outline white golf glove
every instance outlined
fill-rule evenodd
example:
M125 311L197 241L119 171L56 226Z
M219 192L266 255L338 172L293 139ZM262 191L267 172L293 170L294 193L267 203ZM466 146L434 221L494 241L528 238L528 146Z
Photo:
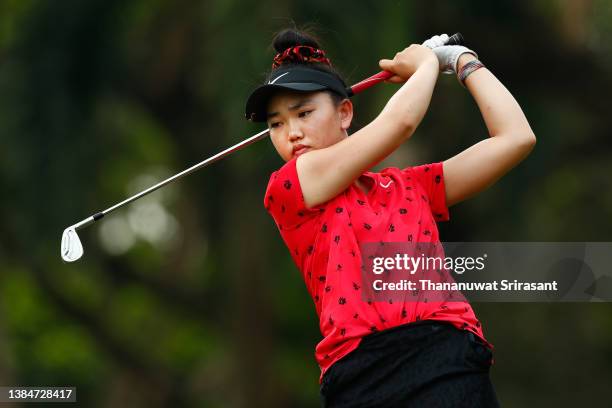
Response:
M424 41L422 44L423 45L431 49L432 49L445 45L449 38L450 37L446 34L443 34L439 35L435 35L429 39Z
M421 44L431 49L437 56L439 63L441 72L447 74L457 73L457 63L460 56L464 53L471 53L478 59L478 55L473 50L461 45L444 45L446 41L448 41L449 36L446 34L436 35L425 41Z

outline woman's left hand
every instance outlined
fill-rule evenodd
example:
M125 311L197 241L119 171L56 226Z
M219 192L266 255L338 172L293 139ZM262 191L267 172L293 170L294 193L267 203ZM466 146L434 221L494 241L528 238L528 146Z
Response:
M438 58L440 69L441 72L447 74L457 73L457 63L461 55L465 53L471 53L478 59L478 54L465 46L457 45L443 45L448 41L449 37L447 34L442 34L433 36L429 39L423 42L423 45L433 50Z

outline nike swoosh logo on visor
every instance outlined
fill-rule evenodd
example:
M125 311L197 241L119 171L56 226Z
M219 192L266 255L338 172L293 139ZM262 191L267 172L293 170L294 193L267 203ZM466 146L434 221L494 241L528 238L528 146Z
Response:
M390 180L385 186L382 182L378 183L384 188L388 188L391 184L392 182L393 184L393 180Z
M273 80L268 82L268 84L273 84L279 79L285 75L286 75L290 72L285 72L287 73L282 74Z

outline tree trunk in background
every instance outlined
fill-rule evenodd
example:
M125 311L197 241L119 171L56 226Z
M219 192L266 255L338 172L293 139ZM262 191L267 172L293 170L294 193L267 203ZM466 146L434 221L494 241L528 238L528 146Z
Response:
M219 272L231 274L228 289L227 303L231 310L227 314L232 317L232 338L234 342L234 365L235 375L230 383L235 387L231 390L232 406L243 408L274 407L279 406L272 389L273 383L280 373L273 373L271 365L273 351L271 333L271 321L268 279L274 272L270 270L266 254L267 242L262 237L262 226L266 213L261 204L263 193L255 188L262 184L253 179L261 176L261 172L251 168L249 158L254 156L244 151L241 158L234 157L230 166L234 171L233 177L227 177L228 182L233 188L227 190L226 200L225 225L223 241L228 245L223 250L224 269Z

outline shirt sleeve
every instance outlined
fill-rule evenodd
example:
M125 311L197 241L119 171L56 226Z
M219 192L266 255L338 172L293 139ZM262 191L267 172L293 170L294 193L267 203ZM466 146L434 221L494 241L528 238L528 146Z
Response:
M408 168L403 170L403 172L409 173L416 183L419 183L426 195L433 215L436 222L445 221L449 221L449 210L446 203L445 181L443 171L443 162L437 162Z
M286 230L298 228L307 221L312 219L321 212L322 206L316 206L308 209L305 204L303 195L297 172L296 165L297 158L293 158L270 176L264 200L264 206L273 218L278 226L279 230Z

